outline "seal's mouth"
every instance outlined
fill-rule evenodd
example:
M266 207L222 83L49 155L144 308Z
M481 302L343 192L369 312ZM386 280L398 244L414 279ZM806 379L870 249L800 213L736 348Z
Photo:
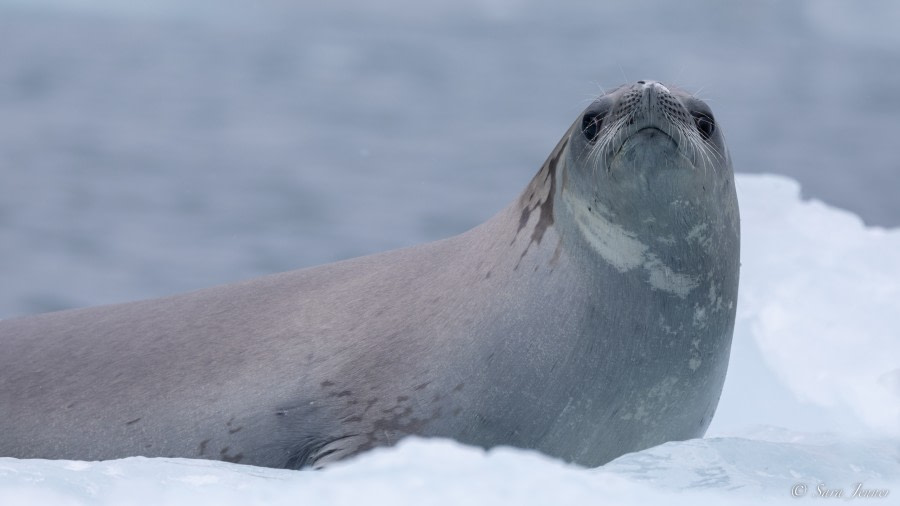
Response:
M644 126L631 133L627 133L622 135L620 143L613 152L613 157L616 157L626 151L640 147L653 146L658 146L672 150L678 150L679 144L675 138L663 129L657 126Z
M656 126L648 126L641 128L638 130L633 134L631 135L636 135L641 133L644 132L658 132L668 136L665 131L660 128Z
M629 135L626 135L623 143L628 141L633 138L637 137L641 137L649 141L653 141L662 140L662 138L667 138L677 145L677 141L667 132L661 128L656 126L646 126Z

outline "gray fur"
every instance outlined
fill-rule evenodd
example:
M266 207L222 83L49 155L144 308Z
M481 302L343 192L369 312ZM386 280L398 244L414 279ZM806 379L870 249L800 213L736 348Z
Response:
M622 454L668 441L702 436L714 412L726 372L734 320L739 266L739 224L731 164L719 130L707 142L699 138L689 112L705 105L683 93L642 81L611 91L588 108L609 110L597 143L588 143L578 118L518 200L483 224L456 237L409 248L161 299L52 313L0 322L0 456L94 460L140 455L218 459L262 466L295 468L321 465L376 446L391 445L407 434L447 437L485 447L508 445L533 449L583 465L598 466Z

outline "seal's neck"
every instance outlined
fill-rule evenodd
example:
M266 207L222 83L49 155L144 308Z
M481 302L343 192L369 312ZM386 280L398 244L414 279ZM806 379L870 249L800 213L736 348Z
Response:
M561 236L575 251L589 251L592 255L587 259L605 263L621 273L634 273L645 279L655 289L683 298L700 285L716 264L717 247L734 241L729 237L736 234L736 225L724 210L731 205L711 188L685 188L679 183L661 189L657 186L635 185L635 188L616 188L620 193L611 203L600 198L586 199L582 191L569 191L565 184L561 184L557 192L556 219Z

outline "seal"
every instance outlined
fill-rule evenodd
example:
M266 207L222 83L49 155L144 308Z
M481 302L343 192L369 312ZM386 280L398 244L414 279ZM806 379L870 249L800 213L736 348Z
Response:
M603 94L578 117L519 198L488 221L461 235L418 246L154 300L44 314L0 322L0 456L92 460L139 456L203 458L282 468L317 467L408 436L445 437L486 448L503 445L532 449L585 466L597 466L625 453L670 441L702 436L713 416L725 377L733 329L739 272L739 217L731 163L720 129L706 104L684 92L650 81L638 81Z

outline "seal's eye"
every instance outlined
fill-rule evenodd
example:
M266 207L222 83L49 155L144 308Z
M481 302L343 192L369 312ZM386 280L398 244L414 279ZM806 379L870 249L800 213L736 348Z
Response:
M585 137L589 143L594 143L599 135L602 123L608 111L604 109L604 110L586 112L583 117L582 122L582 130Z
M709 140L715 132L715 121L710 113L696 111L691 113L697 128L704 140Z

